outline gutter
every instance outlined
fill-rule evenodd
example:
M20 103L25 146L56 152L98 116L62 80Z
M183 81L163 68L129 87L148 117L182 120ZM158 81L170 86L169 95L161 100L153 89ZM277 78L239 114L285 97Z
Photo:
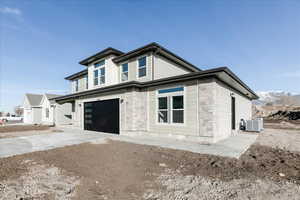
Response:
M81 92L58 97L50 99L50 100L61 101L59 100L74 99L79 98L79 97L87 95L92 95L97 94L101 92L113 91L132 87L141 88L166 84L174 82L183 81L189 80L197 78L203 78L214 77L218 79L219 79L218 74L222 72L224 72L242 86L254 96L253 100L258 98L258 96L251 89L226 67L219 67L221 68L210 69L212 70L207 70L199 72L195 72L187 74L160 79L155 80L146 82L142 82L132 81L124 83L118 84L113 85L86 91ZM243 94L246 96L248 95Z

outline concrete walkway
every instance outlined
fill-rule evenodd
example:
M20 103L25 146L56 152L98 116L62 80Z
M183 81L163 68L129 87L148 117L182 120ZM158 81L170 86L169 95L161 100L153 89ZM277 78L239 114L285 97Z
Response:
M104 142L106 138L109 139L140 144L157 146L167 148L182 150L204 154L209 154L228 157L239 158L249 147L249 146L255 142L257 136L252 134L240 134L229 138L215 144L207 145L171 139L169 138L164 138L149 136L139 136L131 137L88 131L65 129L64 132L20 137L14 138L0 139L0 158L38 151L42 151L70 145L78 144L87 142L98 143Z

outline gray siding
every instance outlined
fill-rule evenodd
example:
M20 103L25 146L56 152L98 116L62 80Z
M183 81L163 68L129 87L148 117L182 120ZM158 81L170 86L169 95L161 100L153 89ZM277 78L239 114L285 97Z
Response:
M251 119L251 101L240 95L230 88L215 79L202 80L184 81L180 83L154 87L142 90L138 89L126 89L115 92L95 95L76 100L76 111L73 115L73 123L83 129L83 107L84 102L95 101L120 98L120 131L121 135L140 134L140 133L164 136L181 137L195 141L204 142L215 142L225 138L233 134L231 130L231 92L236 98L236 128L238 129L238 125L241 118L246 119ZM157 89L177 87L179 86L185 86L184 97L184 124L161 124L157 122Z
M217 96L216 99L216 129L215 134L218 139L222 139L227 137L238 132L240 120L243 119L248 120L252 118L252 105L251 100L250 100L236 92L236 91L230 88L221 82L217 81L215 85L216 85ZM235 97L236 110L235 123L235 128L236 128L233 132L231 125L231 95Z
M172 76L182 75L190 72L190 71L174 63L163 57L156 55L154 57L154 65L153 67L154 79L166 78Z
M86 90L86 80L85 76L81 76L83 77L80 77L72 81L71 82L71 87L72 93L80 92ZM76 91L76 80L80 81L78 83L78 91Z
M146 66L147 73L146 71L146 76L141 78L138 78L138 73L137 75L138 69L138 58L142 57L144 56L141 56L131 59L126 62L121 63L119 66L119 82L121 82L121 64L128 63L128 81L148 81L152 80L152 54L149 53L144 55L145 56L147 56Z

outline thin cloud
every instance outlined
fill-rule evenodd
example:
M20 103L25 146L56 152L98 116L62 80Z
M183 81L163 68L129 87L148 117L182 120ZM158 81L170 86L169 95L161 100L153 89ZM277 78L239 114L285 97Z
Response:
M0 7L0 13L5 14L15 15L19 16L22 15L22 11L20 9L16 8L4 7Z

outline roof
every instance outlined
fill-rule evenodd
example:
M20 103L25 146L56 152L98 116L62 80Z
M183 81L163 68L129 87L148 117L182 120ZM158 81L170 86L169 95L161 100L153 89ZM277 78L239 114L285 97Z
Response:
M88 74L88 70L86 69L81 71L68 76L69 77L65 77L66 80L73 80L84 75Z
M202 70L172 52L158 44L154 42L134 50L130 51L115 58L112 60L116 63L119 63L125 61L129 59L143 54L147 52L152 51L186 68L193 72L197 72Z
M142 88L161 85L166 84L183 81L197 79L216 78L235 90L244 96L250 99L258 99L258 95L253 91L243 82L231 71L226 67L221 67L212 69L208 70L204 70L199 72L194 72L182 75L159 79L151 81L143 82L132 81L118 84L81 92L76 93L58 97L51 100L59 102L70 100L89 95L97 94L101 93L114 91L131 87Z
M113 48L111 47L109 47L105 49L79 62L79 64L87 66L91 63L97 60L107 56L110 55L116 55L118 56L123 54L125 53L121 51Z
M25 95L27 98L30 105L31 106L39 106L42 100L43 96L44 95L38 94L34 94L26 93Z
M49 100L52 99L63 95L51 94L49 94L45 93L46 98L48 99L51 104L55 103L55 101L53 100Z

